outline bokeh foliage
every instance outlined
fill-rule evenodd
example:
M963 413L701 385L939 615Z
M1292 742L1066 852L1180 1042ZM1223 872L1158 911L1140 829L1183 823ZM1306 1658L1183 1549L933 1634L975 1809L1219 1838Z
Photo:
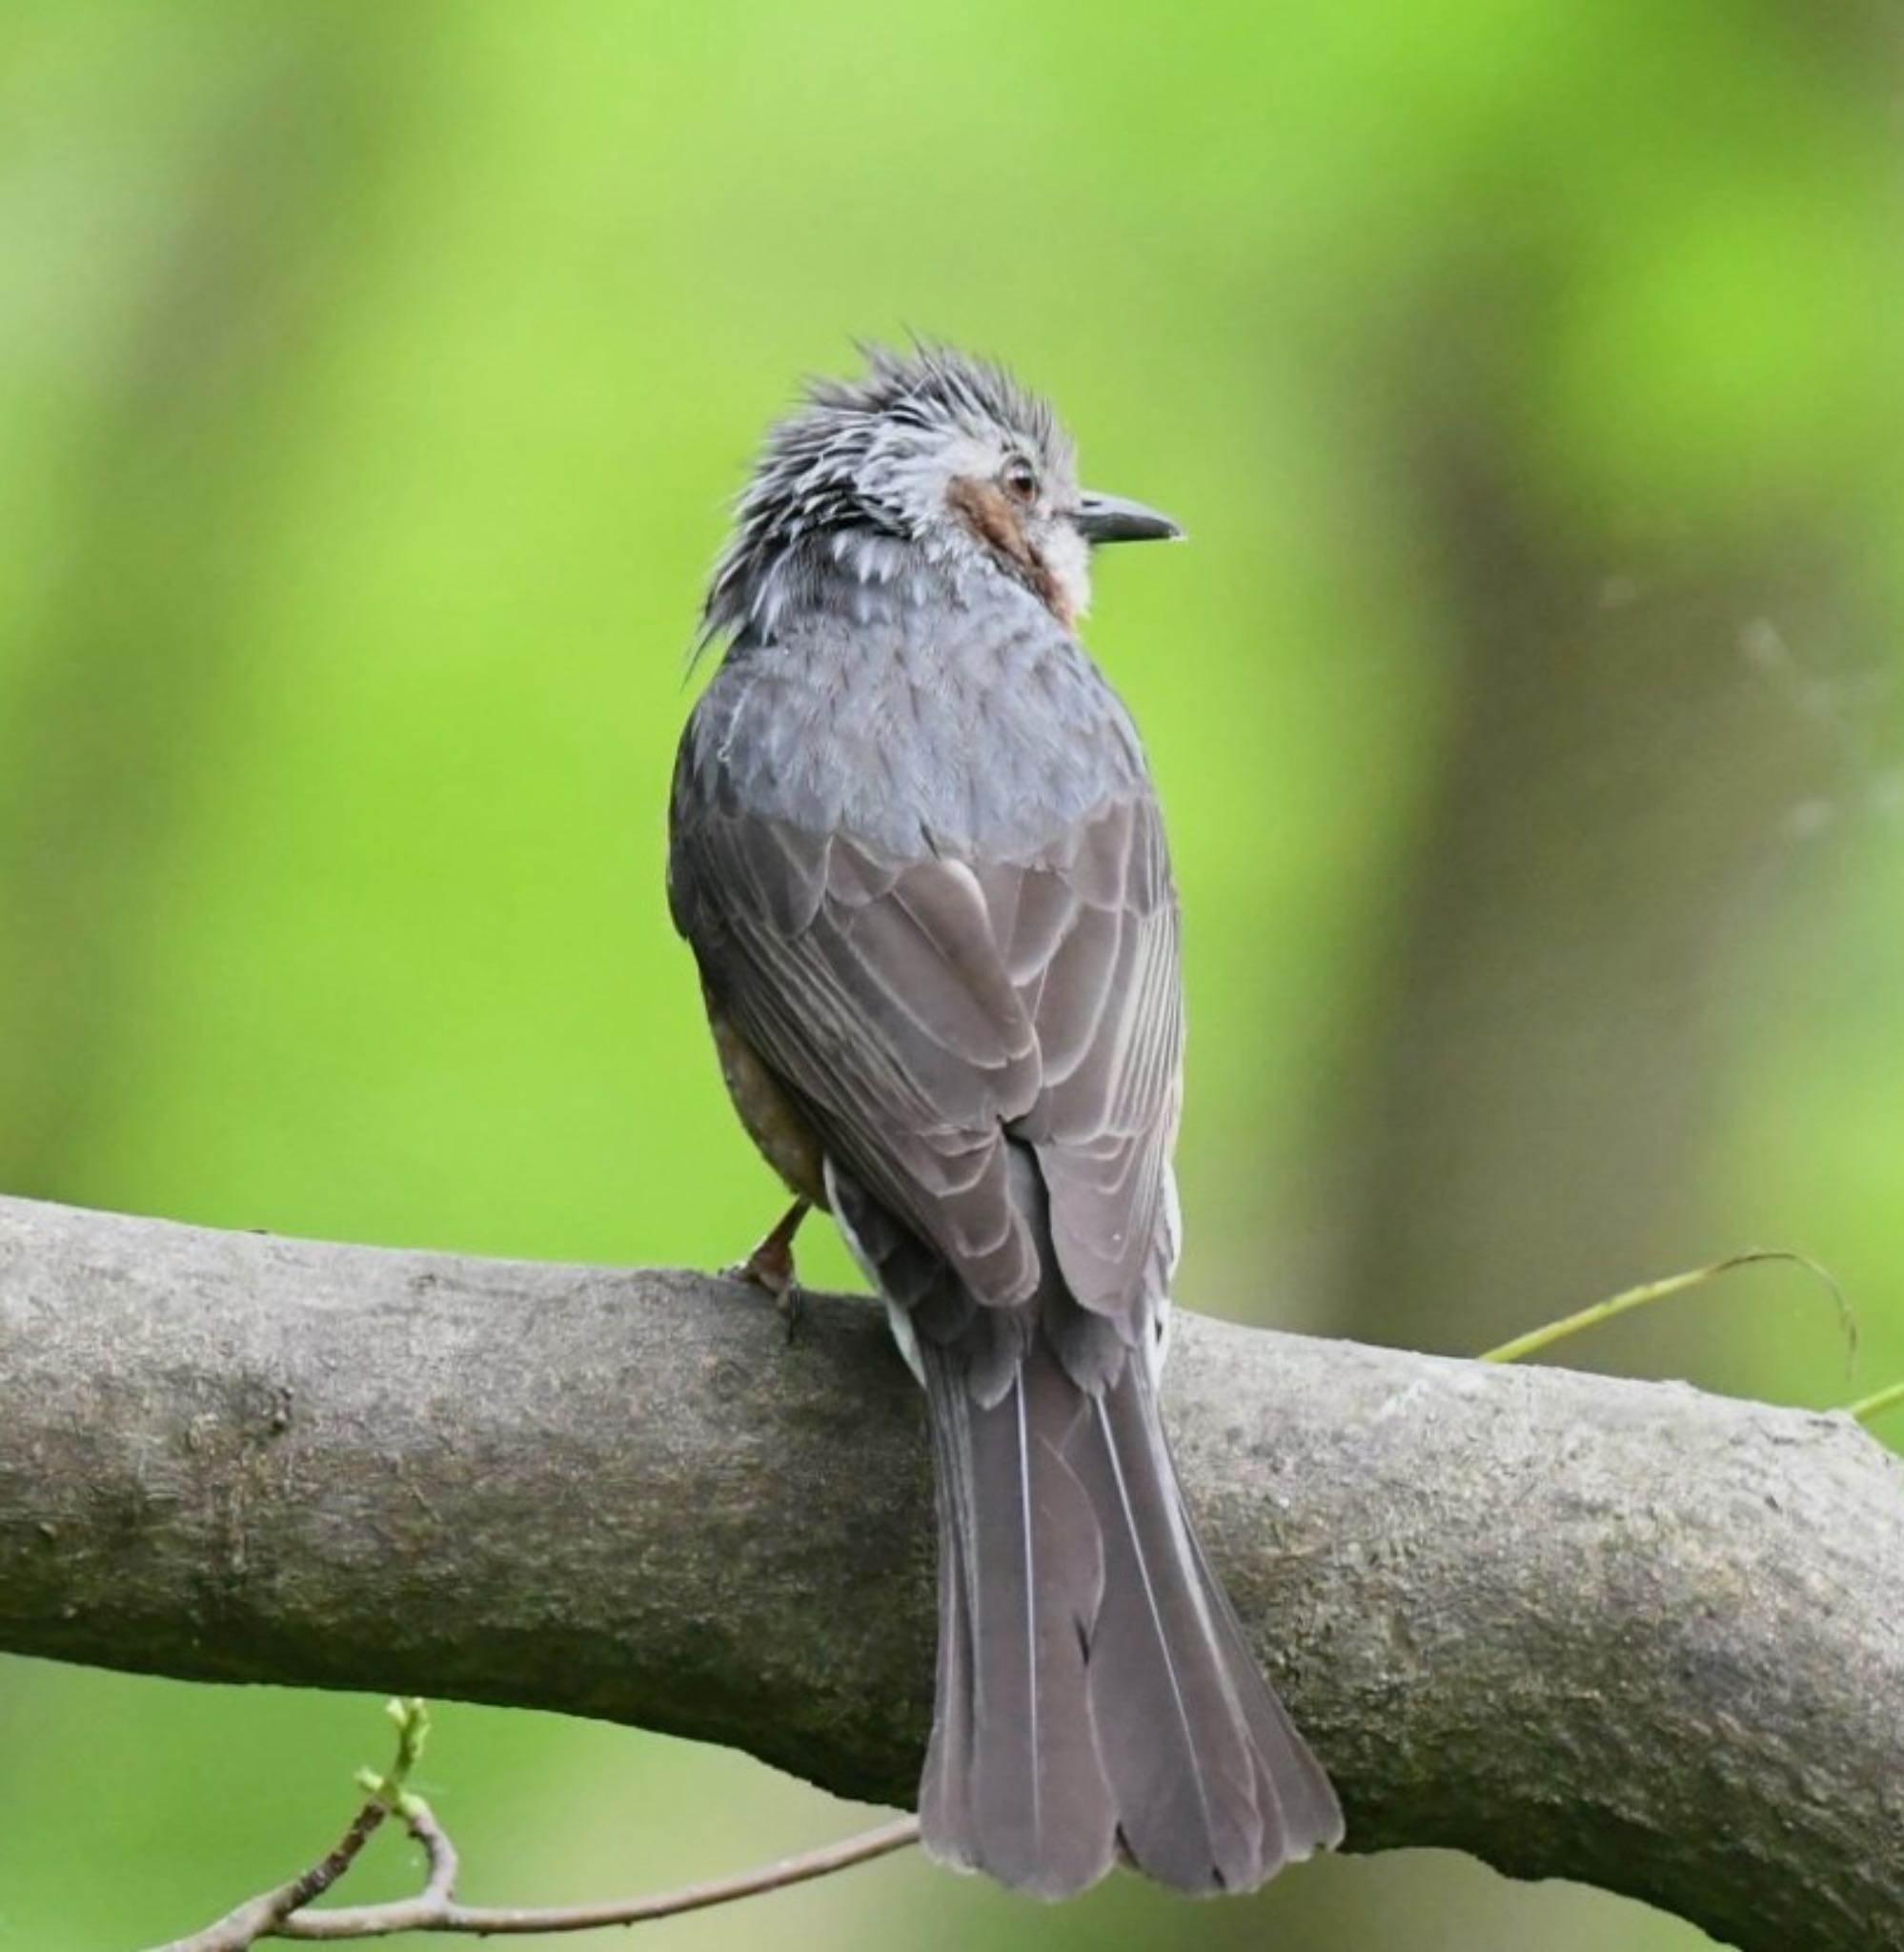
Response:
M1757 1273L1574 1356L1825 1404L1904 1372L1904 721L1898 706L1904 468L1899 25L1888 8L1736 0L1186 10L592 5L383 8L14 0L0 27L0 1187L230 1226L533 1255L713 1264L753 1237L774 1196L725 1108L659 888L663 802L698 586L757 431L800 372L849 361L851 336L923 329L1005 355L1061 399L1098 483L1168 506L1195 547L1105 563L1090 639L1144 725L1170 811L1186 910L1191 1018L1183 1296L1194 1307L1467 1350L1631 1280L1764 1240L1828 1261L1859 1311L1864 1366L1847 1385L1826 1306L1795 1276ZM326 1840L384 1731L368 1702L208 1690L0 1662L0 1947L104 1952L195 1924ZM1245 1904L1185 1909L1121 1883L1055 1917L902 1862L669 1931L672 1942L965 1942L1685 1948L1696 1935L1607 1898L1509 1887L1473 1867L1430 1858L1324 1865ZM741 1760L633 1734L445 1705L427 1785L466 1843L471 1896L530 1901L675 1881L841 1830L851 1815Z

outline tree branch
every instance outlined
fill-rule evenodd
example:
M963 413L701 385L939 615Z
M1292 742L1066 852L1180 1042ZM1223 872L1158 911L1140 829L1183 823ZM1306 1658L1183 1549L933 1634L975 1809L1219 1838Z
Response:
M909 1802L929 1709L933 1527L921 1410L873 1308L816 1297L794 1347L757 1293L703 1275L501 1263L233 1235L0 1199L0 1648L181 1677L417 1693L564 1710L736 1745L845 1796ZM1566 1876L1647 1899L1745 1948L1904 1945L1904 1510L1898 1463L1848 1420L1562 1371L1491 1368L1185 1319L1181 1322L1167 1404L1188 1489L1238 1608L1344 1793L1353 1848L1448 1845L1521 1877Z

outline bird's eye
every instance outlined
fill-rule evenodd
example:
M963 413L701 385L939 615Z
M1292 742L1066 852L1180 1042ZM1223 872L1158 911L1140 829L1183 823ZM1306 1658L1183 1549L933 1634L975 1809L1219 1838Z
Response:
M1014 456L1007 460L1001 476L1002 484L1012 498L1021 503L1028 506L1035 501L1038 492L1038 477L1030 461L1022 456Z

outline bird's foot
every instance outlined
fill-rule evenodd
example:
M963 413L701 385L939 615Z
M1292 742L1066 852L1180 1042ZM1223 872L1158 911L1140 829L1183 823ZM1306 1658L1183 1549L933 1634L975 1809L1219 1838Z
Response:
M722 1270L724 1276L747 1283L771 1296L786 1322L787 1341L794 1341L804 1312L804 1293L798 1283L793 1245L795 1235L809 1208L807 1202L798 1200L773 1230L759 1242L746 1258Z

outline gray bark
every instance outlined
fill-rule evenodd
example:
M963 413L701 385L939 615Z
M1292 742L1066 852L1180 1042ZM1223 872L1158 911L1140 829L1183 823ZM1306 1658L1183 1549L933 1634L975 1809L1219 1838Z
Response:
M0 1200L0 1648L192 1678L375 1689L564 1710L733 1744L843 1795L909 1801L929 1710L932 1531L921 1406L872 1307L819 1296L794 1346L760 1295L701 1274L516 1264L286 1241ZM1353 1849L1432 1843L1471 1852L1514 1876L1574 1878L1652 1901L1745 1948L1904 1946L1904 1513L1898 1463L1848 1420L1558 1370L1510 1370L1182 1319L1166 1408L1212 1554L1273 1675L1342 1786Z

